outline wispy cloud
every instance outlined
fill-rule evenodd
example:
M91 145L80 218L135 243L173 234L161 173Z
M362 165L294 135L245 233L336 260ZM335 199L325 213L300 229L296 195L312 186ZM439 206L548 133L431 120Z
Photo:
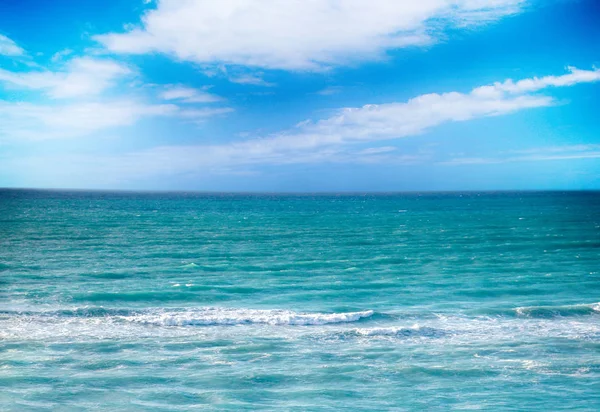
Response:
M165 100L173 100L186 103L210 103L219 102L225 100L221 97L207 92L203 90L177 85L166 86L165 90L160 93L160 97Z
M467 93L453 92L418 96L405 102L401 102L340 109L336 115L317 121L302 122L297 127L265 137L223 144L176 146L164 146L94 161L87 164L88 170L96 163L100 169L110 166L112 171L119 170L123 173L138 176L185 173L196 173L213 169L237 169L259 164L282 164L326 162L375 163L386 162L409 164L431 159L428 152L405 153L394 146L380 146L379 142L415 136L425 132L434 127L451 122L462 122L481 117L504 115L522 110L553 105L554 99L549 96L521 94L505 91L498 93L481 93L482 88L478 87ZM524 161L600 157L600 149L594 145L579 145L566 148L550 147L536 152L507 154L498 159L458 158L450 160L447 164L466 164L514 161ZM201 118L204 114L217 115L213 111L187 111L173 105L162 105L149 107L142 106L128 115L122 113L118 106L114 107L116 117L112 122L131 123L137 115L168 115L186 118ZM77 122L93 124L112 115L97 109L101 112L91 115L91 121L78 120ZM578 82L594 81L595 77L588 74L579 77ZM58 117L67 123L73 116L73 112ZM562 76L556 76L564 87L575 83L561 81ZM46 122L53 122L55 116L48 114ZM73 128L73 124L69 122L67 129ZM95 171L99 174L105 173L100 170Z
M397 148L392 146L386 146L382 147L376 147L365 149L360 151L359 154L368 155L378 154L387 153L393 152L397 150Z
M554 105L553 97L527 94L502 93L498 94L480 93L482 88L478 87L467 93L454 92L439 94L425 94L403 102L340 109L335 116L314 122L310 121L302 122L295 128L263 138L235 142L225 145L178 148L160 149L179 152L180 158L190 158L189 163L193 163L196 157L196 166L204 164L239 164L263 162L272 163L300 162L308 157L315 159L314 153L321 153L320 159L324 160L323 151L328 148L337 151L343 146L403 138L418 135L432 128L448 122L461 122L480 117L497 116L531 108ZM595 76L581 75L578 81L583 82L595 81ZM564 82L564 86L575 84ZM372 155L376 153L364 153Z
M208 118L216 116L224 115L230 113L234 111L234 109L230 107L221 107L219 108L188 109L181 110L176 114L182 118L187 119L195 123L202 123Z
M579 83L586 83L600 81L600 70L596 69L592 70L580 70L574 67L569 66L567 69L569 73L561 76L546 76L540 78L536 77L528 79L524 79L516 82L511 79L501 82L497 82L491 85L478 88L474 92L481 95L499 95L503 93L520 94L533 92L550 87L559 87L570 86Z
M179 60L205 64L226 64L289 70L322 70L348 62L381 58L389 50L406 47L427 45L435 42L445 27L468 27L487 23L520 11L525 0L431 0L415 2L379 0L365 1L345 1L329 0L315 1L293 0L285 1L271 0L250 2L242 0L200 1L161 0L156 7L146 12L142 19L142 26L123 33L113 33L94 37L111 52L136 54L158 52L173 56Z
M540 147L521 150L517 150L507 153L502 153L495 157L458 157L441 163L451 165L495 164L506 163L564 160L583 159L591 159L600 158L600 145L589 144L591 145L568 145L562 146Z
M0 137L39 140L75 137L89 134L103 129L134 124L140 118L146 116L154 116L175 115L179 109L174 105L149 105L129 100L120 100L101 103L81 103L62 105L45 105L26 103L0 102Z
M25 53L24 49L17 45L17 43L12 40L4 35L0 34L0 55L9 56L23 56Z
M51 57L51 61L55 63L61 61L66 57L74 53L75 52L71 49L66 48L68 49L64 49L57 52Z
M107 59L99 59L88 57L77 57L66 63L64 68L58 71L40 70L14 72L0 69L0 81L11 87L44 91L49 97L59 99L96 95L113 86L119 78L132 73L130 68L120 63Z
M550 146L538 147L529 149L525 149L513 150L508 153L525 154L537 154L535 155L544 154L554 153L575 152L585 152L589 151L600 150L600 144L580 144L576 145Z
M263 75L257 74L243 74L245 75L231 76L230 75L229 80L234 83L251 85L258 86L271 87L275 86L275 83L265 81L262 76Z
M211 117L229 113L234 110L230 108L192 109L186 109L174 104L151 104L129 99L121 99L98 102L81 102L69 104L57 104L49 105L0 101L0 140L13 139L44 140L70 138L85 136L102 130L134 125L141 118L160 117L167 117L178 118L186 122L200 123Z

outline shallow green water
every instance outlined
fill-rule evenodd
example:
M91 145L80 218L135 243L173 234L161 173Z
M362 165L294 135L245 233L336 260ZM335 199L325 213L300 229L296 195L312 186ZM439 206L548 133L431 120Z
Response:
M600 192L345 195L302 196L55 192L2 190L0 194L0 410L274 410L400 410L449 409L518 410L600 410Z

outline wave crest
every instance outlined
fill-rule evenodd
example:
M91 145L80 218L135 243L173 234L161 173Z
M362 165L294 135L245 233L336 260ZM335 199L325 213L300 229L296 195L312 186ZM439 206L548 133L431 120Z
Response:
M446 330L432 327L423 327L419 325L414 325L410 327L388 327L366 328L358 328L351 331L358 336L377 337L412 337L435 338L443 337L449 333Z
M236 309L216 308L204 308L200 309L177 311L160 311L120 317L122 320L139 323L163 326L200 326L223 325L262 324L271 325L318 325L353 322L370 317L374 314L373 310L339 313L300 313L292 311L279 310Z
M517 316L533 318L549 318L560 317L579 316L590 315L600 313L600 302L596 303L556 306L535 306L519 307L514 310Z

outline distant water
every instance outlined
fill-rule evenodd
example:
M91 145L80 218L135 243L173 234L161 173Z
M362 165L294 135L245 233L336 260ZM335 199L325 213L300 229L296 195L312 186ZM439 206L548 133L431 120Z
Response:
M0 191L0 411L86 410L168 411L189 410L449 410L600 410L600 192L343 195L234 195L19 191L5 190Z

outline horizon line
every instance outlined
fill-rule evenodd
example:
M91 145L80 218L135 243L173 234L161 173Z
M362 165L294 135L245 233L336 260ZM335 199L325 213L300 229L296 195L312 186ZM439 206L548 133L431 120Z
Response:
M105 193L115 193L166 194L170 193L189 194L204 194L208 195L213 194L240 195L372 195L383 194L426 194L445 193L449 194L454 193L459 194L482 193L539 193L562 192L600 192L600 188L596 189L471 189L433 190L429 189L419 190L382 190L373 191L367 190L363 191L359 190L327 190L305 191L242 191L238 190L224 191L192 189L120 189L98 188L49 188L27 187L0 187L0 191L18 191L63 192L82 192Z

